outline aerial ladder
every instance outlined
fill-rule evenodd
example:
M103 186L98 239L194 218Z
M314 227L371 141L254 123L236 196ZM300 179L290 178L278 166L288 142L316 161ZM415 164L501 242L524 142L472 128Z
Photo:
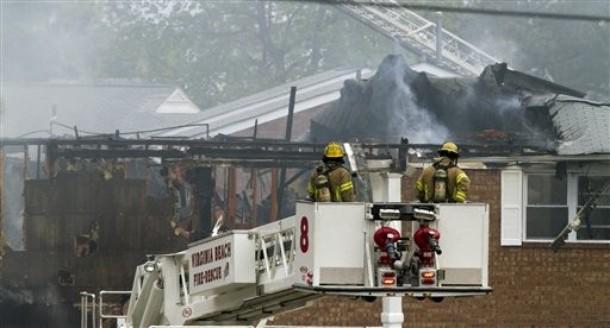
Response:
M329 203L297 201L295 215L248 230L232 230L191 243L186 250L177 253L152 255L135 270L132 289L123 293L129 297L126 314L119 315L108 313L104 299L119 291L100 291L96 310L96 297L92 297L93 306L83 306L83 328L88 326L87 312L98 313L99 327L105 319L117 320L117 326L129 328L237 325L252 325L260 320L282 312L307 306L312 301L324 295L339 295L371 300L382 298L381 321L385 327L401 327L404 320L402 297L407 296L439 302L445 298L485 295L492 291L488 283L489 208L487 204L476 203L460 204L444 203L438 204L400 203L401 174L393 171L397 166L396 161L375 158L366 161L371 198L369 202ZM352 153L350 145L346 144L348 156ZM349 159L352 169L355 160Z
M431 21L404 7L400 6L400 3L394 0L337 0L337 7L356 19L391 39L395 40L400 46L421 56L442 67L464 76L478 76L487 65L494 64L500 61L442 27L440 12L438 13L436 22ZM390 8L386 5L395 5ZM361 3L366 1L367 5Z

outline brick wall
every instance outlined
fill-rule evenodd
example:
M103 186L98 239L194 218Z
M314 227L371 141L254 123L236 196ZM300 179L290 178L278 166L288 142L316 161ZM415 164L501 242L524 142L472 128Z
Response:
M441 303L404 298L405 327L610 327L610 245L569 245L554 254L546 244L525 244L520 247L500 247L500 170L466 170L472 181L469 200L473 202L484 202L490 204L490 285L495 289L491 295L459 299L446 299ZM272 324L317 325L349 325L353 326L380 325L379 316L381 309L380 302L370 303L346 298L328 297L317 301L311 307L277 316ZM404 177L403 182L403 201L414 200L413 177Z

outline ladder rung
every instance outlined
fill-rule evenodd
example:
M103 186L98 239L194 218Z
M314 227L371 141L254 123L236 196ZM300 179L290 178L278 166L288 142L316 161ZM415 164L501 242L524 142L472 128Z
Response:
M424 55L436 55L436 34L429 31L424 35L419 34L436 25L423 17L405 8L390 9L375 5L366 8L359 5L357 0L353 1L344 1L337 6L355 14L357 18L376 27L388 36L399 40L403 46L409 45L409 48L414 49ZM443 41L442 51L443 55L440 61L441 65L462 73L478 75L478 69L496 61L494 58L444 29L440 33ZM396 1L390 0L385 1L373 0L373 3L397 3Z

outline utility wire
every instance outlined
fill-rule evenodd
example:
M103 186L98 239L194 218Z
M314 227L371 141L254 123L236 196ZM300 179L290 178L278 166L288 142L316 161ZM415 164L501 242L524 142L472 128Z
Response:
M552 13L527 11L507 10L503 10L480 8L454 7L448 6L420 4L399 2L356 1L320 0L272 0L280 2L293 2L312 3L330 5L338 5L347 4L361 6L365 6L389 8L404 8L412 10L433 11L467 14L474 14L494 16L499 16L548 19L565 20L586 21L610 23L610 16L575 14Z
M147 133L164 131L169 130L186 127L206 127L209 125L206 123L202 123L200 124L187 124L167 127L145 130L122 132L119 131L119 135L134 135ZM83 133L91 135L111 135L114 133L110 132L106 133L83 130L80 129L76 126L79 133ZM75 126L71 126L67 124L56 121L53 121L51 124L73 130Z
M113 133L106 133L96 132L78 129L78 126L77 128L79 133L83 133L93 135L109 135ZM52 121L51 124L66 128L72 130L74 130L74 126L71 126L67 124L56 121Z
M122 132L119 134L137 134L146 133L157 132L175 129L187 127L206 127L210 126L206 123L202 123L198 124L188 124L173 126L167 127L148 130L143 130L127 132L123 133Z
M47 129L44 129L40 130L36 130L30 131L21 135L20 135L15 138L24 138L31 135L35 134L40 133L42 132L50 135L50 131Z

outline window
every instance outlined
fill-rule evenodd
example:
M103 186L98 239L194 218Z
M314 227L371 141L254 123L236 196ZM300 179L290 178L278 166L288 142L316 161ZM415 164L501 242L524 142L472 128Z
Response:
M526 175L527 183L526 196L527 194L526 213L526 239L551 239L558 235L565 226L568 221L567 186L567 178L560 179L552 175Z
M588 216L588 225L584 222L576 233L576 240L610 240L610 191L606 190L604 194L600 196L593 211L589 213L583 213L584 216ZM608 177L590 177L580 176L578 179L578 205L577 210L581 210L586 201L598 190L603 186Z
M560 178L556 177L554 170L523 172L521 167L510 167L502 171L501 220L501 246L520 246L523 240L532 241L549 241L555 238L571 219L572 220L585 203L610 177L608 173L610 169L606 166L599 166L592 170L587 167L577 167L567 172L567 176ZM568 241L598 242L610 242L610 189L602 195L593 211L584 214L589 220L584 220L579 230L569 234Z

